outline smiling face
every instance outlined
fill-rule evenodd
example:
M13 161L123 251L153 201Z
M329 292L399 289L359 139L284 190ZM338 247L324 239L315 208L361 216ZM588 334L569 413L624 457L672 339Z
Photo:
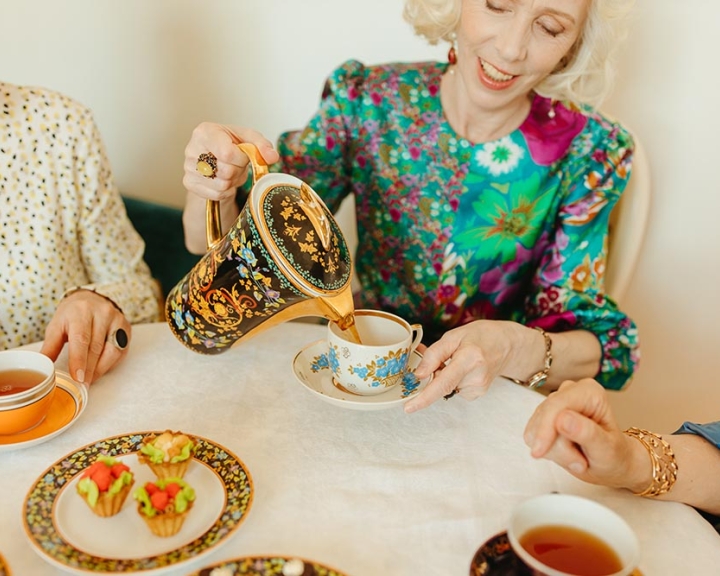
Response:
M583 30L591 0L462 0L461 15L457 33L457 71L461 76L471 105L486 110L511 108L525 102L529 93L560 65L562 59L568 54Z

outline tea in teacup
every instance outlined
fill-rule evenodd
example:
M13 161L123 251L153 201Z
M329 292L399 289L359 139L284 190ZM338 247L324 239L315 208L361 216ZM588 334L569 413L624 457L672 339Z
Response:
M571 574L581 576L603 576L616 573L622 569L622 563L616 552L601 539L583 530L572 527L557 525L546 525L534 528L524 533L520 538L520 544L535 558L546 566Z
M46 374L36 370L21 368L14 368L16 369L0 370L0 396L15 394L26 391L43 382L47 378Z
M534 574L546 576L626 576L632 573L639 560L639 546L637 538L625 521L613 511L594 501L572 495L548 494L529 499L516 508L513 512L508 530L508 538L513 549L522 562L530 568Z
M354 315L355 327L357 331L355 338L348 329L343 331L336 323L328 323L328 357L335 386L347 392L360 395L373 395L382 393L400 383L407 370L410 357L420 343L423 333L422 327L418 324L411 325L402 318L387 312L371 310L355 310ZM360 344L355 340L359 336Z

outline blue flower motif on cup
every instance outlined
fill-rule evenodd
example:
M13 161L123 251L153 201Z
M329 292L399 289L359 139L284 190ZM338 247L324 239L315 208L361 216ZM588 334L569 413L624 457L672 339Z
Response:
M328 359L328 363L330 368L335 376L339 375L340 369L338 357L338 352L335 346L331 346L329 350Z
M396 384L402 377L407 365L409 354L407 349L390 352L388 356L382 357L376 357L371 363L364 366L360 365L349 368L351 373L357 375L364 380L372 379L371 386L374 387L383 386L387 388Z
M364 367L360 366L361 367L350 367L348 371L352 374L356 374L364 380L368 377L369 371L368 367ZM376 386L378 385L375 381L372 386Z

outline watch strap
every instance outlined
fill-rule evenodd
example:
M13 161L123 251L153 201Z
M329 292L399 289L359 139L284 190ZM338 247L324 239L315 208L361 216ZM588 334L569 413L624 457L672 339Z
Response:
M540 327L535 327L543 336L545 343L545 357L543 369L534 374L526 381L520 380L512 377L504 376L503 377L519 385L534 389L540 388L547 380L553 359L552 354L552 340L549 334Z

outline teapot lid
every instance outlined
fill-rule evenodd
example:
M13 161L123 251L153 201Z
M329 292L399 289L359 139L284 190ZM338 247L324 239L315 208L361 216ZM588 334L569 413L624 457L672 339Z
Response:
M264 175L252 189L249 204L263 243L273 259L292 283L303 292L322 297L345 288L350 283L352 266L349 250L342 232L328 209L317 194L305 183L291 175L272 173Z

